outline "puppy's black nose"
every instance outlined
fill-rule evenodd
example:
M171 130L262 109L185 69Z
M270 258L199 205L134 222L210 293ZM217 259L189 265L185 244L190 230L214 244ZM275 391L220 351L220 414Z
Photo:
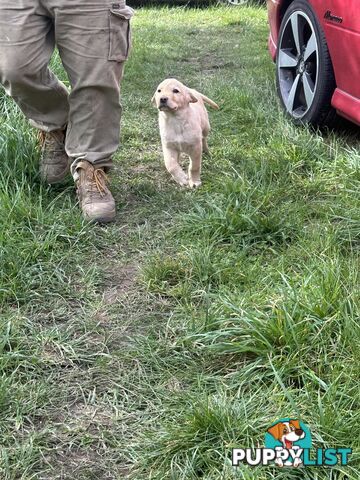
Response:
M166 104L168 100L168 97L161 97L160 99L160 103L162 104Z
M304 431L301 429L296 429L295 431L296 435L300 437L301 436L303 435Z

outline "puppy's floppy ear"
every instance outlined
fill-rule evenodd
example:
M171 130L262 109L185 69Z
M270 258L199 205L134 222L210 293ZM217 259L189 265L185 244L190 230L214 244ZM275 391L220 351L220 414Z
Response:
M295 427L297 429L301 429L300 423L299 420L290 420L290 422L289 423Z
M186 90L188 91L189 97L190 98L189 102L192 103L196 103L198 102L198 98L195 95L191 89Z
M283 428L283 424L280 422L275 425L269 428L267 431L269 433L277 440L280 440L282 435Z

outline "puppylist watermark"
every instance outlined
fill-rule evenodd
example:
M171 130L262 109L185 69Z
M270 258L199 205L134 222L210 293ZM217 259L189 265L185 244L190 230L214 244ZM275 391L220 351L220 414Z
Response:
M320 448L316 449L312 448L312 444L311 433L308 427L301 421L290 418L285 418L278 421L268 428L265 435L265 448L236 448L232 450L232 466L237 467L244 465L257 466L261 465L265 466L274 464L279 467L317 467L321 466L332 467L339 465L346 466L352 453L352 449L348 448L328 448L324 449Z

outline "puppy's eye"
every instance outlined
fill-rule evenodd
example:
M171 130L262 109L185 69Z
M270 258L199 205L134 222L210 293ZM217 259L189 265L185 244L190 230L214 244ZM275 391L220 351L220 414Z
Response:
M159 88L158 93L161 93L161 89L160 90Z
M173 93L177 94L180 93L178 89L173 89Z

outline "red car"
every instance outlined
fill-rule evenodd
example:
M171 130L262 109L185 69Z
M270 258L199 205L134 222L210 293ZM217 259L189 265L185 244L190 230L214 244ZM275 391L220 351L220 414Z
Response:
M336 113L360 125L360 0L268 0L268 9L270 28L269 47L272 58L276 61L277 90L282 104L288 115L297 123L308 123L319 126L332 124L336 117Z

